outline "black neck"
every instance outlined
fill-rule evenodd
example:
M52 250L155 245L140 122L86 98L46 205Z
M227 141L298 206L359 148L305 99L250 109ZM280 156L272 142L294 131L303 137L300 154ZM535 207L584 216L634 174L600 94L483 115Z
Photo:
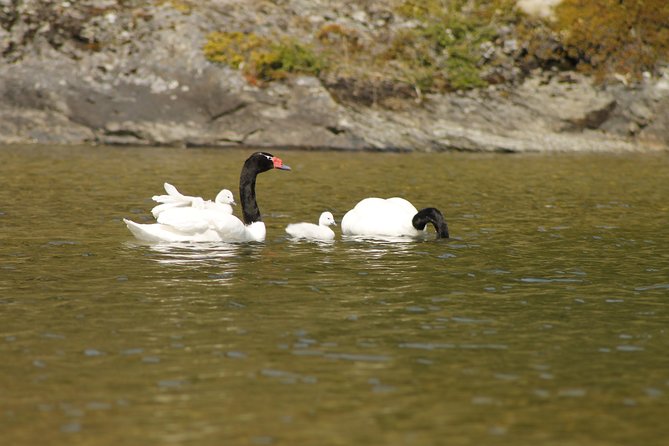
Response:
M256 184L256 177L258 172L251 163L247 160L242 169L240 179L240 198L244 223L248 225L255 222L262 221L261 215L256 200L255 186Z
M449 233L447 224L441 212L435 208L424 208L415 215L412 220L412 225L418 230L423 230L428 223L432 223L437 233L437 238L449 238Z

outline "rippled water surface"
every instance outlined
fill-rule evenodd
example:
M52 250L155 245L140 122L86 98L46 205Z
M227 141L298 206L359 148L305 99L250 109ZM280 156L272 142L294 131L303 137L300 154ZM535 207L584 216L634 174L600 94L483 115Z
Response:
M258 177L258 201L269 231L265 244L149 245L136 242L120 220L124 217L150 222L151 195L161 192L163 181L170 181L185 193L212 198L222 186L237 191L240 166L251 151L147 148L112 148L0 147L0 431L3 445L119 445L124 444L285 445L666 445L669 401L669 158L665 155L608 155L498 156L462 154L363 154L275 151L294 171L265 173ZM293 242L283 230L289 222L316 221L322 211L331 210L338 221L361 197L402 195L419 207L436 206L446 214L453 238L447 241L379 242L342 239L339 232L334 243Z

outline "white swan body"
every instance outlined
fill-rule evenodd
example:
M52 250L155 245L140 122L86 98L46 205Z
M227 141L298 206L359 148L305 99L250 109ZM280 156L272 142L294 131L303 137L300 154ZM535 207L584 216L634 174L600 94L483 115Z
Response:
M329 212L323 212L320 216L318 225L311 223L299 223L289 224L285 229L288 234L296 238L301 238L317 240L333 240L335 237L335 232L328 226L332 225L336 225L333 215Z
M237 218L228 214L224 214L232 218L216 227L207 227L196 224L192 225L188 222L184 222L180 225L173 221L174 224L139 224L127 219L123 219L128 228L137 239L149 242L233 242L264 241L266 234L266 228L264 222L255 222L249 225L245 225Z
M372 197L363 199L352 209L345 214L341 222L342 234L348 235L394 237L398 236L417 237L425 234L427 223L432 223L437 231L437 236L441 238L448 238L448 228L441 212L434 208L426 208L419 211L408 201L402 198L396 197L385 199Z
M232 205L235 205L234 196L230 190L224 189L219 192L213 201L204 199L200 197L188 196L182 194L172 185L168 183L164 183L164 188L168 195L155 195L151 198L160 204L154 207L151 212L156 219L161 213L171 209L178 208L188 207L196 209L202 209L215 210L230 214L233 212Z
M345 214L341 222L342 232L346 235L356 235L371 236L375 235L384 236L419 236L422 232L414 228L411 222L413 217L418 211L411 203L404 199L397 197L386 199L372 197L363 199L352 209Z
M262 152L256 152L245 161L240 178L240 193L243 217L243 221L224 210L207 208L208 207L178 206L164 209L158 213L156 224L141 224L125 219L123 220L134 236L142 241L155 242L233 242L264 241L266 234L266 228L262 220L257 204L255 194L255 184L257 174L273 169L290 170L290 167L283 165L282 160L268 153ZM175 191L166 185L166 190L171 197Z

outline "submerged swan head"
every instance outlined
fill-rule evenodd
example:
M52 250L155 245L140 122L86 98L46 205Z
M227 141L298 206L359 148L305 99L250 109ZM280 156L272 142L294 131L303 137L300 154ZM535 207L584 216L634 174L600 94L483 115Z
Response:
M343 216L341 223L342 233L345 235L394 237L399 236L418 237L424 234L425 229L428 224L432 224L437 232L437 238L449 238L448 226L442 214L437 208L425 208L419 211L408 201L399 197L384 199L376 197L368 197L359 202Z
M319 225L328 227L326 226L335 225L336 227L336 223L332 213L326 211L321 214L319 220Z
M449 238L449 232L447 223L442 214L437 208L424 208L414 215L412 219L412 225L419 230L424 230L425 226L430 222L434 227L437 234L437 238Z

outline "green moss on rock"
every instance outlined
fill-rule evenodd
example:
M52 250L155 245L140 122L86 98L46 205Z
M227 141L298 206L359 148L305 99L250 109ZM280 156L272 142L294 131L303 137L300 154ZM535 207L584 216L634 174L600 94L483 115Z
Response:
M405 0L395 10L406 18L418 21L419 25L408 32L396 36L387 55L391 59L406 67L408 71L414 71L418 65L425 88L438 90L451 89L472 89L486 86L487 82L482 76L482 43L493 41L497 33L497 25L500 20L513 21L517 16L512 0L477 1L455 0L450 1L438 0Z
M234 68L241 69L251 82L267 82L284 78L290 74L303 74L318 75L325 65L324 61L315 54L310 47L303 45L291 38L271 39L252 33L230 32L214 32L209 35L203 49L206 57L213 62L224 63Z

